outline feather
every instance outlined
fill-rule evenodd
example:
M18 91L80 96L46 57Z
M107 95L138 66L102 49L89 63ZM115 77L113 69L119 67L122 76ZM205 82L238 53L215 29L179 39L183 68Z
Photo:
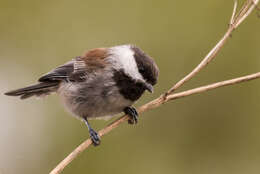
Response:
M43 94L48 94L55 91L58 87L59 83L57 82L42 82L40 83L23 88L22 88L5 93L5 95L12 96L22 96L19 98L24 99L25 99L35 95L38 96L42 95Z

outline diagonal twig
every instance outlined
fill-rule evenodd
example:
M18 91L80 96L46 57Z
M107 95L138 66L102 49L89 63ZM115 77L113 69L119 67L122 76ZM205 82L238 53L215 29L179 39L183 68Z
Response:
M191 72L178 82L169 90L164 94L164 97L172 93L177 89L183 85L184 83L188 81L204 68L206 65L214 59L219 51L224 45L229 37L230 37L233 30L237 28L248 16L256 6L258 4L259 0L247 0L244 4L241 9L236 16L237 2L236 0L235 1L233 11L231 18L229 27L224 35L216 45L205 57Z
M181 92L169 95L166 98L160 97L138 108L138 112L141 113L146 111L152 109L156 108L165 103L171 100L173 100L189 96L195 94L200 93L217 88L240 83L247 81L253 80L259 78L260 78L260 72L253 74L233 79L215 83L208 85L196 88ZM88 139L82 143L67 156L54 170L52 170L50 174L57 174L61 172L65 167L83 151L91 145L92 143L91 139ZM122 123L128 120L129 119L127 115L124 115L117 120L112 123L98 132L99 136L103 136L108 133L112 130L117 127Z
M234 23L234 19L236 14L237 6L238 2L237 4L237 0L234 1L234 6L232 14L230 21L230 25L232 25Z
M142 106L138 109L139 113L158 107L163 104L171 100L174 100L183 97L189 96L193 94L199 93L221 87L235 84L255 79L260 77L260 72L238 78L220 82L205 86L173 94L174 91L180 87L186 82L196 75L199 72L210 62L215 58L217 54L224 45L229 37L230 37L233 30L237 28L248 16L257 5L260 0L246 0L246 1L237 14L236 15L237 4L236 0L235 2L231 18L229 27L224 35L221 39L216 45L196 67L187 75L173 86L173 87L156 99ZM83 151L89 147L92 143L91 139L87 139L75 149L62 161L49 173L52 174L58 174L73 160ZM108 133L117 127L122 123L128 120L129 118L126 114L98 132L99 136L102 136Z

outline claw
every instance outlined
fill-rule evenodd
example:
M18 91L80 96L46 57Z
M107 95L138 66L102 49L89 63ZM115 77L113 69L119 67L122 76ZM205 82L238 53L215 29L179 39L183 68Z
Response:
M100 143L101 142L100 137L97 132L93 129L91 127L87 119L88 118L84 118L85 124L87 125L89 132L89 134L94 146L98 146Z
M97 132L96 132L92 129L89 130L90 137L92 141L94 146L98 146L99 145L101 141L100 142L100 138Z
M124 110L125 114L129 115L130 119L128 121L129 124L137 124L138 122L138 113L134 107L126 107Z

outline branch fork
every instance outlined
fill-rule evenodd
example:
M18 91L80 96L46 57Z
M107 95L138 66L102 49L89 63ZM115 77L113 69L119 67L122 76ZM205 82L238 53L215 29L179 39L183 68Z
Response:
M235 0L233 9L228 29L224 35L216 45L205 57L191 72L178 82L171 88L166 92L159 97L142 106L138 108L138 112L141 113L151 109L153 109L169 101L199 93L203 92L217 88L229 85L237 84L242 82L249 81L255 79L260 78L260 72L253 74L233 79L215 83L208 85L185 91L177 93L174 93L177 89L181 87L184 83L188 81L192 78L214 59L226 42L228 38L230 38L231 34L249 15L255 7L259 12L258 4L259 0L246 0L241 8L237 13L237 1ZM75 149L62 161L49 173L52 174L58 174L63 171L63 169L75 159L78 155L89 147L92 143L91 139L87 139ZM108 133L119 126L122 123L128 120L130 118L126 115L124 115L101 130L98 133L100 137Z

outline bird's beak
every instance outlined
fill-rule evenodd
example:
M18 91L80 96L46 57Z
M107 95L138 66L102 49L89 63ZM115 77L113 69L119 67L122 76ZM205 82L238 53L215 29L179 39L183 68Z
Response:
M146 90L147 90L151 93L153 93L153 86L151 84L147 83L145 83Z

